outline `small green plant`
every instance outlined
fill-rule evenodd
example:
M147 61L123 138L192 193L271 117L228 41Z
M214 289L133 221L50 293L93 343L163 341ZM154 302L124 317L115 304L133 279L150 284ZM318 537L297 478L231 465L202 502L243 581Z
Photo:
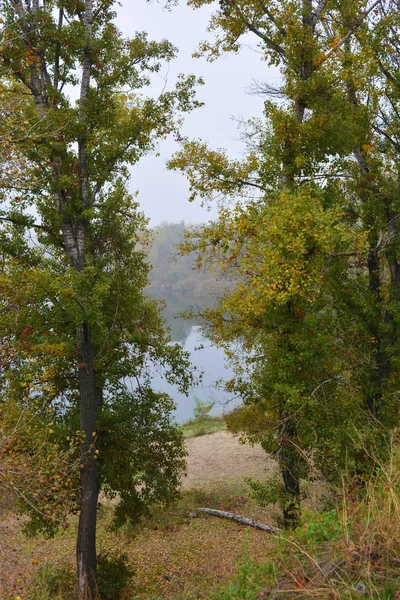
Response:
M269 477L263 482L250 479L245 479L250 488L250 497L256 501L258 505L264 507L282 500L283 494L284 493L281 478L277 474Z
M57 600L55 599L66 600L71 599L75 597L76 577L74 571L71 565L54 565L50 563L46 563L38 569L36 577L37 600Z
M225 431L226 427L224 421L217 417L213 418L209 416L207 419L200 421L191 421L182 426L183 435L185 439Z
M207 435L208 431L206 427L202 426L195 430L194 429L193 436L194 437L199 437L205 435Z
M214 402L210 403L201 400L196 396L194 399L195 403L194 412L194 420L196 421L200 421L205 419L209 417L209 414L212 409L214 405Z
M128 557L125 553L117 556L112 556L108 554L99 554L97 561L97 579L98 591L102 600L119 600L122 591L135 573L128 563Z
M276 570L273 563L261 564L254 564L248 558L239 568L236 576L234 580L211 596L211 600L254 600L261 597L260 590L268 588L273 588L276 580Z
M392 582L388 582L384 584L384 589L382 593L382 600L391 600L397 598L398 588L395 588L392 584Z
M338 541L343 535L343 529L338 517L337 509L333 509L320 513L303 510L302 519L302 523L296 531L296 538L307 545L317 543Z
M193 418L191 419L182 426L182 430L184 438L188 438L201 436L226 430L226 424L222 417L215 416L211 416L210 413L215 403L208 403L201 400L197 397L195 397L195 407L193 413Z
M55 570L53 565L49 563L46 563L38 570L36 578L38 587L38 600L50 600L51 587L53 587Z

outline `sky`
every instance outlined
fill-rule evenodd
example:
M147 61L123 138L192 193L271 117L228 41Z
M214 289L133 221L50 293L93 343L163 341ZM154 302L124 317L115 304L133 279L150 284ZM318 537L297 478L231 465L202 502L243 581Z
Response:
M123 0L118 10L117 24L125 36L133 36L136 31L147 31L150 39L158 41L165 38L172 42L179 50L178 56L161 75L172 85L178 73L193 73L204 78L205 85L198 89L198 98L206 104L186 117L182 133L192 139L203 139L213 148L226 148L229 154L236 157L244 151L237 120L261 116L263 108L263 99L248 92L254 79L272 83L279 78L279 74L267 66L257 51L256 39L244 39L244 47L238 55L226 55L211 63L203 59L192 58L192 54L200 42L210 36L206 30L212 7L208 6L196 11L182 3L167 11L163 6L163 2L147 2L143 0ZM188 184L184 175L166 170L166 162L178 147L170 138L159 145L157 152L159 156L147 156L131 169L130 190L139 192L138 199L144 212L149 219L152 227L164 221L194 223L204 222L216 216L216 206L208 210L200 206L200 201L188 202ZM152 94L162 91L164 79L160 76L152 85Z

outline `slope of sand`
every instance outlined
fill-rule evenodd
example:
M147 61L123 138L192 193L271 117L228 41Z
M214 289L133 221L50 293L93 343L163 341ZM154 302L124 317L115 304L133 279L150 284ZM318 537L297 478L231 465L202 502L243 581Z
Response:
M187 475L183 482L183 488L197 487L207 482L242 478L247 476L260 479L264 474L276 470L276 464L259 445L239 444L239 436L221 432L207 435L191 438L186 441L186 447L188 452L187 461Z

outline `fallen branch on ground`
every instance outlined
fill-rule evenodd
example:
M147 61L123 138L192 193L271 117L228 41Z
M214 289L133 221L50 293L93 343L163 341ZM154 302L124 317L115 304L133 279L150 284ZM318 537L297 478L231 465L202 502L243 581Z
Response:
M275 534L280 533L280 529L272 526L263 524L245 517L232 513L219 510L212 509L206 508L197 508L195 512L199 512L222 518L224 518L265 531L269 533Z

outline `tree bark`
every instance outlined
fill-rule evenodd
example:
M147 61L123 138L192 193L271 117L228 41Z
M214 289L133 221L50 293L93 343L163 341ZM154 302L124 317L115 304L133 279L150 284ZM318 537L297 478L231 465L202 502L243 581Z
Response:
M301 514L300 505L300 472L299 458L294 441L296 438L296 429L295 425L285 411L285 404L282 400L280 412L280 438L278 460L284 486L285 496L283 507L283 520L285 529L294 529L299 523Z
M91 328L86 321L85 308L83 304L84 323L76 330L77 349L80 355L79 367L80 430L82 437L80 448L81 472L80 482L81 504L76 554L79 591L79 600L94 598L96 594L96 524L98 495L97 466L92 446L93 434L96 430L96 416L101 409L102 391L96 384L96 376L93 364L94 353ZM87 222L82 216L83 211L90 207L91 201L88 169L86 123L87 118L85 105L89 93L91 76L92 54L93 0L85 0L84 24L85 28L85 46L82 67L79 120L82 126L82 131L78 144L78 151L80 206L72 213L67 211L69 203L68 191L63 189L58 190L55 195L56 208L62 217L62 231L64 247L71 267L78 272L82 271L86 266ZM35 64L31 67L29 81L24 82L30 90L41 118L45 120L49 109L48 90L51 86L57 92L58 78L58 66L56 62L54 83L48 76L46 62L42 59L39 67ZM31 28L25 20L27 12L21 0L15 0L15 10L22 22L22 27L26 34L26 44L30 49ZM59 180L64 156L60 154L54 157L53 174L55 180ZM60 8L59 29L62 25L63 12ZM33 2L33 12L37 11L38 3Z
M88 324L85 322L77 331L78 350L81 354L81 365L79 369L80 413L80 427L82 438L80 449L81 463L81 507L76 550L79 600L93 599L97 593L96 576L96 533L98 490L97 472L95 456L92 446L93 434L96 430L96 420L99 403L99 395L96 385L96 379L93 362L93 348L92 333ZM84 24L85 28L85 48L83 60L80 96L80 111L79 118L82 125L82 133L78 143L79 167L79 183L81 206L82 211L90 207L90 195L87 156L86 115L86 106L90 85L92 61L91 54L93 18L93 0L85 0ZM73 223L64 220L64 237L66 246L70 248L70 257L71 265L80 272L85 266L85 258L87 231L86 221L80 215Z
M366 389L366 408L375 420L380 418L379 411L382 402L384 385L390 374L390 365L384 355L384 336L382 329L384 314L382 306L382 291L381 260L378 245L378 236L379 226L373 221L365 224L370 230L368 242L369 246L367 263L369 283L369 289L371 294L373 307L372 316L369 316L367 324L372 341L371 342L373 357L373 371L369 376L370 389ZM359 195L362 203L366 206L371 202L370 194L379 194L379 190L374 189L370 179L370 170L365 153L362 150L362 143L353 148L353 152L359 167L361 175L364 179ZM351 57L348 66L349 78L345 83L348 98L356 108L359 104L352 74L351 75ZM351 49L350 36L343 38L345 56L351 56ZM351 20L343 13L343 18L350 33L356 29L351 24ZM362 14L359 21L360 24L373 7Z
M80 482L81 505L76 553L79 594L79 600L94 599L97 593L96 578L96 528L98 493L97 466L93 445L93 434L96 430L96 418L101 409L102 399L102 388L96 385L96 375L93 362L94 352L91 325L87 322L84 303L80 303L83 313L83 323L76 329L76 339L79 356L79 400L81 441L80 448L81 473ZM81 131L78 141L79 205L71 209L69 190L55 186L56 190L54 197L55 207L61 217L61 223L63 246L70 264L75 271L82 272L86 265L87 239L87 221L81 214L90 207L92 202L88 169L86 101L89 95L92 67L93 7L93 0L84 0L84 22L85 34L80 91L79 116ZM18 70L15 74L29 89L36 105L37 111L41 119L46 119L50 108L48 91L57 92L59 80L59 50L56 45L54 80L49 77L45 58L31 42L34 37L34 28L27 17L39 11L39 0L24 4L21 0L13 0L13 9L21 22L26 48L36 54L41 60L34 63L30 69L29 75L23 77ZM53 159L52 172L55 181L59 181L67 151L65 147L64 153L59 150ZM63 8L60 7L58 27L61 31L64 15Z
M292 529L299 524L301 514L300 501L300 487L301 459L297 451L296 445L297 436L296 425L286 406L286 400L282 397L279 409L280 421L278 461L284 487L285 499L282 508L285 528ZM313 47L316 23L323 9L322 2L320 12L316 13L313 9L312 0L302 0L302 25L305 36L301 43L298 76L303 83L309 79L313 71ZM282 182L282 187L288 190L292 189L299 174L299 168L296 161L296 142L292 139L291 134L285 143L285 152L286 158L283 165ZM294 112L298 126L303 123L307 104L304 98L299 94L294 100ZM294 324L296 320L291 301L287 305L287 310ZM288 348L290 352L297 352L297 350Z
M269 525L266 525L248 518L232 513L224 511L214 509L204 508L197 508L195 512L203 513L218 517L223 518L237 522L241 524L249 526L274 534L280 533L280 529Z
M82 362L79 367L80 415L80 429L82 437L80 449L81 471L81 502L76 553L77 557L77 565L79 596L79 600L84 600L95 597L96 591L96 528L98 495L97 468L93 446L93 433L96 429L96 419L98 400L98 396L96 392L95 377L93 366L93 347L90 328L85 324L77 330L77 340Z

